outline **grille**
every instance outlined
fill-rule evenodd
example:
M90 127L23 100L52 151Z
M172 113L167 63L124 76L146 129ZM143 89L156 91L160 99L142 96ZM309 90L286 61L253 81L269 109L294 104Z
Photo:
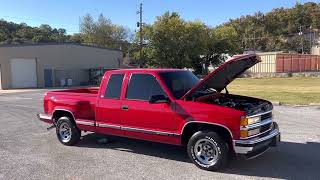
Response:
M260 133L266 132L267 131L271 129L272 127L273 122L272 124L272 122L261 126L260 129ZM262 121L272 118L272 112L269 113L261 115L261 121Z
M273 123L269 123L269 124L264 125L260 127L260 132L264 132L270 129L272 124Z
M257 137L261 137L259 138L263 137L268 134L269 131L267 131L273 128L272 125L273 127L273 123L271 123L266 125L265 125L261 127L260 128L260 135Z
M272 118L272 112L269 113L261 115L261 121L271 118Z

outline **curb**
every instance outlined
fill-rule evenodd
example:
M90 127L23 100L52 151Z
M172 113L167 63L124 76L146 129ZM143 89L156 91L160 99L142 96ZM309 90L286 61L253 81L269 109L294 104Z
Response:
M283 103L276 101L274 101L270 102L274 105L278 106L283 104Z
M275 106L287 105L290 106L298 106L296 107L301 106L320 106L320 103L316 103L302 104L286 104L282 102L274 101L270 102Z
M311 103L308 105L313 106L320 106L320 103Z

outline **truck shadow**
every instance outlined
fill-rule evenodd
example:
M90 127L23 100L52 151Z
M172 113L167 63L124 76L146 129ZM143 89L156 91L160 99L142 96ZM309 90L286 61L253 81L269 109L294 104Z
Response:
M305 143L281 142L278 147L267 152L261 156L251 160L232 160L228 167L218 173L232 174L249 176L264 177L287 179L320 179L320 173L319 167L320 159L320 143L310 142ZM95 148L103 148L116 150L156 157L185 162L190 162L186 151L184 147L163 144L138 140L134 140L125 138L109 136L92 133L83 136L81 141L77 145L78 147ZM105 138L107 138L108 142L98 142Z
M83 135L81 140L76 146L80 147L93 148L101 148L112 149L120 151L124 151L139 154L167 159L185 162L190 162L186 151L184 147L172 145L153 142L134 139L128 139L130 138L112 136L94 133L90 133L92 134ZM107 142L98 142L103 140L107 138Z

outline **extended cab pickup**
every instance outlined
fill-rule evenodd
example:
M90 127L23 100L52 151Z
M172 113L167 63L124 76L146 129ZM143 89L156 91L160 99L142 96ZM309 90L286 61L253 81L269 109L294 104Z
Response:
M280 141L280 134L277 123L273 121L272 111L273 107L271 103L265 100L249 97L229 94L226 87L229 83L246 70L261 61L257 55L242 55L234 58L219 67L202 80L198 79L193 73L187 70L171 69L128 69L107 71L103 77L100 88L94 88L54 91L47 92L44 97L44 113L38 114L38 118L43 121L52 124L52 127L56 127L56 133L60 142L65 145L72 145L80 141L81 131L87 131L171 144L187 146L187 152L192 162L202 169L211 170L218 170L227 164L229 158L234 154L249 158L255 157L263 153Z

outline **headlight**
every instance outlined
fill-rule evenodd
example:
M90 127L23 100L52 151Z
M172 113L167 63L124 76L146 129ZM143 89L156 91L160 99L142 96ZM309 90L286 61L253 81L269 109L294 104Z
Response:
M255 135L260 133L260 128L256 128L258 129L246 130L240 130L240 137L243 138L247 138L247 137Z
M261 121L260 116L255 116L257 117L245 117L241 118L241 120L240 125L242 126L246 126L252 124L257 123Z

